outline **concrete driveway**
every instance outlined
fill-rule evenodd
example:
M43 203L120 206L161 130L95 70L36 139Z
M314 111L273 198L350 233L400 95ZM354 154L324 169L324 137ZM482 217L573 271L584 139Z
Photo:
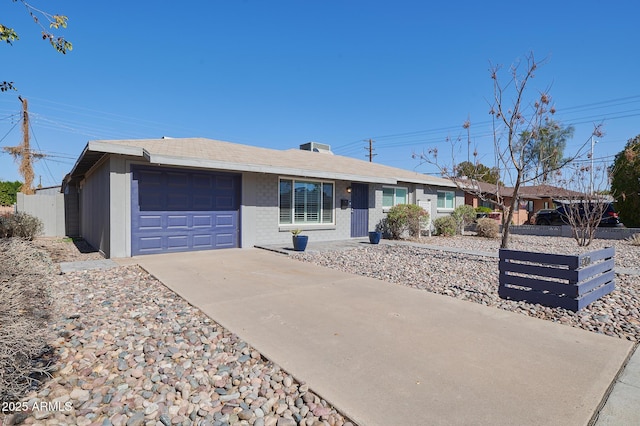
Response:
M630 342L501 310L292 260L285 256L257 249L231 249L225 250L144 256L121 261L139 264L169 287L216 321L238 335L299 379L306 381L313 390L361 425L587 425L633 347Z

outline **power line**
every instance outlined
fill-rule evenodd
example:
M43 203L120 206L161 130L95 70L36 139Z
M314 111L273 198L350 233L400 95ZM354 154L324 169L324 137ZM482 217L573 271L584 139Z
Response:
M1 139L0 137L0 143L14 130L18 123L17 121Z
M636 102L640 102L640 95L636 95L626 97L584 104L571 107L563 108L559 110L558 117L562 117L565 112L578 112L592 109L596 109L601 106L613 107ZM405 138L431 134L453 130L458 130L463 127L453 125L429 129L374 136L375 140L381 140L390 139L397 140ZM594 120L603 120L608 121L617 119L634 117L640 114L617 115L640 110L636 109L621 111L596 115L584 116L575 118L566 124L569 125L574 125L591 123ZM422 143L429 142L421 138L399 143L392 141L376 145L380 148L402 146L406 146L415 143ZM343 149L359 143L359 141L354 141L343 145L339 145L334 148L335 151L343 151ZM472 124L474 128L479 128L491 124L492 120L486 120ZM344 149L344 151L355 152L354 148ZM475 137L483 136L475 134Z
M43 152L42 151L32 125L29 121L29 126L31 130L31 134L33 137L34 141L35 141L39 151L42 156L41 158L45 159L46 155L41 153ZM52 180L52 182L55 182L55 179L46 161L44 163L45 167L49 174Z

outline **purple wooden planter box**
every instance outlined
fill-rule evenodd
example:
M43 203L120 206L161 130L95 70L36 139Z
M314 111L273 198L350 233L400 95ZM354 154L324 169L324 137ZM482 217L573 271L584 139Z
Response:
M611 247L578 255L561 255L500 249L499 278L499 297L507 299L525 301L551 307L561 307L576 312L601 297L615 290L614 276L615 278L614 265L615 247Z

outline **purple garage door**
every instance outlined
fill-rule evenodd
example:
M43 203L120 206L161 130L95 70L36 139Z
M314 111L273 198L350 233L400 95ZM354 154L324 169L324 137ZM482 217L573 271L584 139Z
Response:
M231 174L136 166L132 166L131 202L132 220L131 226L132 232L131 250L133 255L238 247L239 229L240 176Z

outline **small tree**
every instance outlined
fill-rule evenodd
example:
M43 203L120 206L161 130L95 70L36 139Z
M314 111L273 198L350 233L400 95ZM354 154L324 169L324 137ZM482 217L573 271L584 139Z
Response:
M448 166L440 162L437 149L433 148L413 157L438 166L442 175L448 178L461 189L491 203L502 212L502 220L503 230L501 248L508 248L510 228L519 198L520 187L527 182L535 181L541 174L536 171L527 150L555 112L548 90L537 91L535 96L529 95L528 86L542 62L537 62L531 52L526 58L524 70L521 63L517 63L510 68L508 81L504 85L499 77L501 67L491 65L490 74L493 84L493 98L490 103L493 131L493 147L495 166L500 172L501 180L512 185L509 195L504 193L504 188L498 181L491 198L479 187L477 179L472 179L468 182L462 182L455 176L456 165ZM579 152L573 157L567 158L545 172L550 173L559 170L578 156ZM462 139L458 139L452 142L452 154ZM470 123L468 119L463 126L469 136Z
M579 246L589 246L593 240L597 229L608 206L607 196L600 195L607 181L607 170L603 168L597 168L593 174L597 178L595 183L591 181L592 174L589 166L572 166L566 168L562 176L559 180L559 184L564 187L571 187L577 189L576 194L563 201L561 208L564 212L564 219L572 230L572 236ZM593 192L589 191L592 186L599 189Z
M476 211L472 206L468 205L462 205L457 207L451 215L454 220L456 224L456 234L462 235L465 227L473 222L476 218Z
M634 138L628 140L624 149L615 156L614 163L610 171L612 177L611 188L616 197L616 208L620 214L622 222L628 227L640 227L640 134Z
M469 161L463 161L456 166L455 173L457 177L466 177L475 180L492 184L498 184L500 179L499 171L496 167L490 168L481 163L472 163Z
M574 130L574 126L565 126L554 120L549 119L538 131L536 137L526 134L522 134L521 137L529 141L525 149L525 155L529 158L526 160L531 162L534 173L537 177L536 182L544 184L553 178L552 171L557 169L559 164L563 161L567 139L573 137Z

